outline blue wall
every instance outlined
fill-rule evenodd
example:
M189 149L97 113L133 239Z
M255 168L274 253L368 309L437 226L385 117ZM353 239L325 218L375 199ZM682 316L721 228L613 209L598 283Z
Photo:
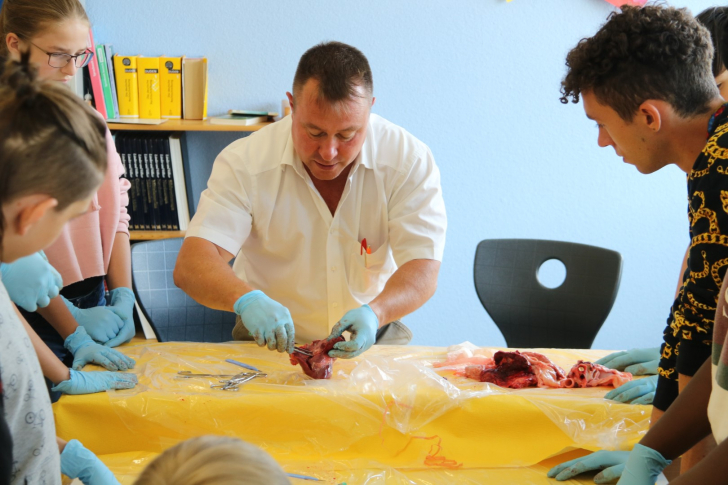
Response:
M209 113L215 115L231 108L280 110L280 102L289 88L298 59L306 49L323 40L339 40L357 46L368 56L374 72L376 103L374 111L409 130L431 147L441 170L449 221L448 241L436 296L406 321L415 331L415 344L446 345L468 340L480 345L505 345L502 337L479 303L473 287L472 266L476 244L482 239L507 237L560 239L607 247L621 252L624 258L622 284L614 307L594 346L611 349L658 345L676 287L681 260L688 243L685 175L673 166L646 177L622 162L611 150L598 148L596 127L584 115L581 105L562 105L558 99L566 52L582 37L593 34L613 8L602 0L500 0L414 1L286 0L282 1L198 0L85 0L98 43L113 43L118 53L153 55L206 55L209 60ZM200 133L188 136L194 192L204 189L216 153L240 134ZM696 0L671 2L697 13L714 3Z

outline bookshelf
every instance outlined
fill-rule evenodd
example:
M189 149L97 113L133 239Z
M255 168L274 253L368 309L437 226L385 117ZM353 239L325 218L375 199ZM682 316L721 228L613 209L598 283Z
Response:
M170 120L158 125L147 125L118 123L108 122L108 127L111 131L128 132L132 131L137 132L254 132L272 123L270 122L246 126L240 125L213 124L206 120L191 120L178 119L174 120ZM184 237L186 231L148 231L130 230L130 240L134 241L157 240Z
M251 132L256 131L270 124L270 122L246 126L242 125L213 124L206 120L195 120L171 119L159 125L128 124L122 123L108 123L108 127L112 131L160 131L164 132L191 131L244 132Z

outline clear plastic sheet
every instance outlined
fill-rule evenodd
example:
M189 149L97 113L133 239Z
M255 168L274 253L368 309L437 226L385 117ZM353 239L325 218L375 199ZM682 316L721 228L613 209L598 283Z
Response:
M467 343L449 348L401 346L375 347L358 359L335 361L332 379L323 381L309 379L283 355L246 343L209 344L191 343L167 343L122 347L122 351L138 360L135 370L141 383L134 389L82 396L64 396L54 406L59 437L79 439L96 453L159 452L184 439L204 434L233 435L262 447L283 463L309 463L334 462L353 469L371 462L385 468L407 469L426 468L454 471L475 468L532 466L568 448L601 449L628 449L648 428L649 407L622 404L604 400L605 388L571 389L531 389L511 390L454 376L451 369L432 366L445 361L448 351L492 356L493 349L479 349ZM246 384L236 392L211 389L217 378L177 379L178 371L215 374L234 374L244 370L224 361L231 358L254 366L269 375ZM591 360L607 354L603 351L539 350L565 369L580 359Z

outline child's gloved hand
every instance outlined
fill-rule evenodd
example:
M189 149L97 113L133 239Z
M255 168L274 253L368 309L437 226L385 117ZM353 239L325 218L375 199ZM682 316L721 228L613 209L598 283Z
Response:
M88 335L84 327L80 326L73 333L67 337L64 343L64 347L70 351L74 356L74 360L72 366L73 370L81 370L87 363L95 363L113 371L130 369L134 367L135 361L118 351L104 346L94 342Z
M95 393L112 389L126 389L133 388L138 382L136 375L131 373L99 372L88 372L76 371L70 368L70 378L57 384L52 390L74 395Z
M108 468L94 453L87 449L78 440L70 440L65 446L60 456L61 462L61 472L70 478L78 478L85 485L120 485L118 481L113 474Z
M609 451L601 450L586 456L560 464L552 468L547 474L548 477L561 481L568 480L582 473L595 470L603 470L594 477L594 482L598 484L611 482L620 477L628 459L630 452L624 451Z
M10 298L15 304L29 312L34 312L49 305L51 299L57 297L63 285L61 275L49 263L42 250L31 255L19 259L10 264L0 263L0 272L3 284L6 288Z
M111 302L108 308L112 311L122 320L123 324L117 335L103 344L108 347L115 347L131 340L135 334L135 328L133 316L133 312L135 303L135 296L131 289L124 287L121 287L110 290Z

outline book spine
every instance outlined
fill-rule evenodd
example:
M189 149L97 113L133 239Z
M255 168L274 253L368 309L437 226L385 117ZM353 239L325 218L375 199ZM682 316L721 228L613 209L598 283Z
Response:
M170 230L170 225L168 219L168 213L166 201L164 194L165 190L164 178L164 174L160 159L160 153L157 139L155 138L149 140L150 147L152 148L153 161L156 177L157 194L159 207L161 230Z
M180 226L179 215L177 205L176 196L172 171L172 165L168 138L164 139L161 139L161 143L162 151L166 168L166 173L167 177L166 181L167 191L169 199L170 219L173 230L179 230Z
M141 143L141 139L134 139L134 153L135 167L139 178L138 183L140 199L141 199L140 207L140 211L142 215L143 223L143 228L146 230L152 230L151 221L150 206L148 202L146 170L143 163Z
M116 86L115 74L113 58L114 53L112 44L105 44L104 48L106 55L106 64L109 76L110 88L111 92L114 111L114 117L118 119L120 115L118 101Z
M98 61L97 56L94 56L88 64L93 93L94 102L96 110L102 115L104 119L108 119L109 117L106 109ZM91 29L89 29L88 40L90 46L94 47L93 36Z
M147 190L148 202L150 206L152 219L151 224L153 230L161 230L161 218L159 204L157 185L157 176L154 169L153 158L149 146L149 140L145 138L142 145L143 149L143 155L145 164L147 171Z
M159 74L159 57L139 57L137 61L139 98L139 112L141 118L156 119L161 118L161 104Z
M161 108L161 117L169 119L181 119L182 110L181 57L162 57L160 60L160 86Z
M98 59L99 71L105 103L108 118L114 118L114 113L113 100L111 92L111 88L108 69L106 59L105 49L103 45L98 45L96 48L96 56Z
M180 134L171 134L168 139L172 168L172 173L174 185L176 205L179 222L179 230L187 230L190 220L190 213L189 208L192 202L188 200L188 195L185 177L183 152Z
M120 118L139 118L138 82L137 81L137 56L124 56L114 55L114 69L116 80L117 96L119 107L119 114Z

